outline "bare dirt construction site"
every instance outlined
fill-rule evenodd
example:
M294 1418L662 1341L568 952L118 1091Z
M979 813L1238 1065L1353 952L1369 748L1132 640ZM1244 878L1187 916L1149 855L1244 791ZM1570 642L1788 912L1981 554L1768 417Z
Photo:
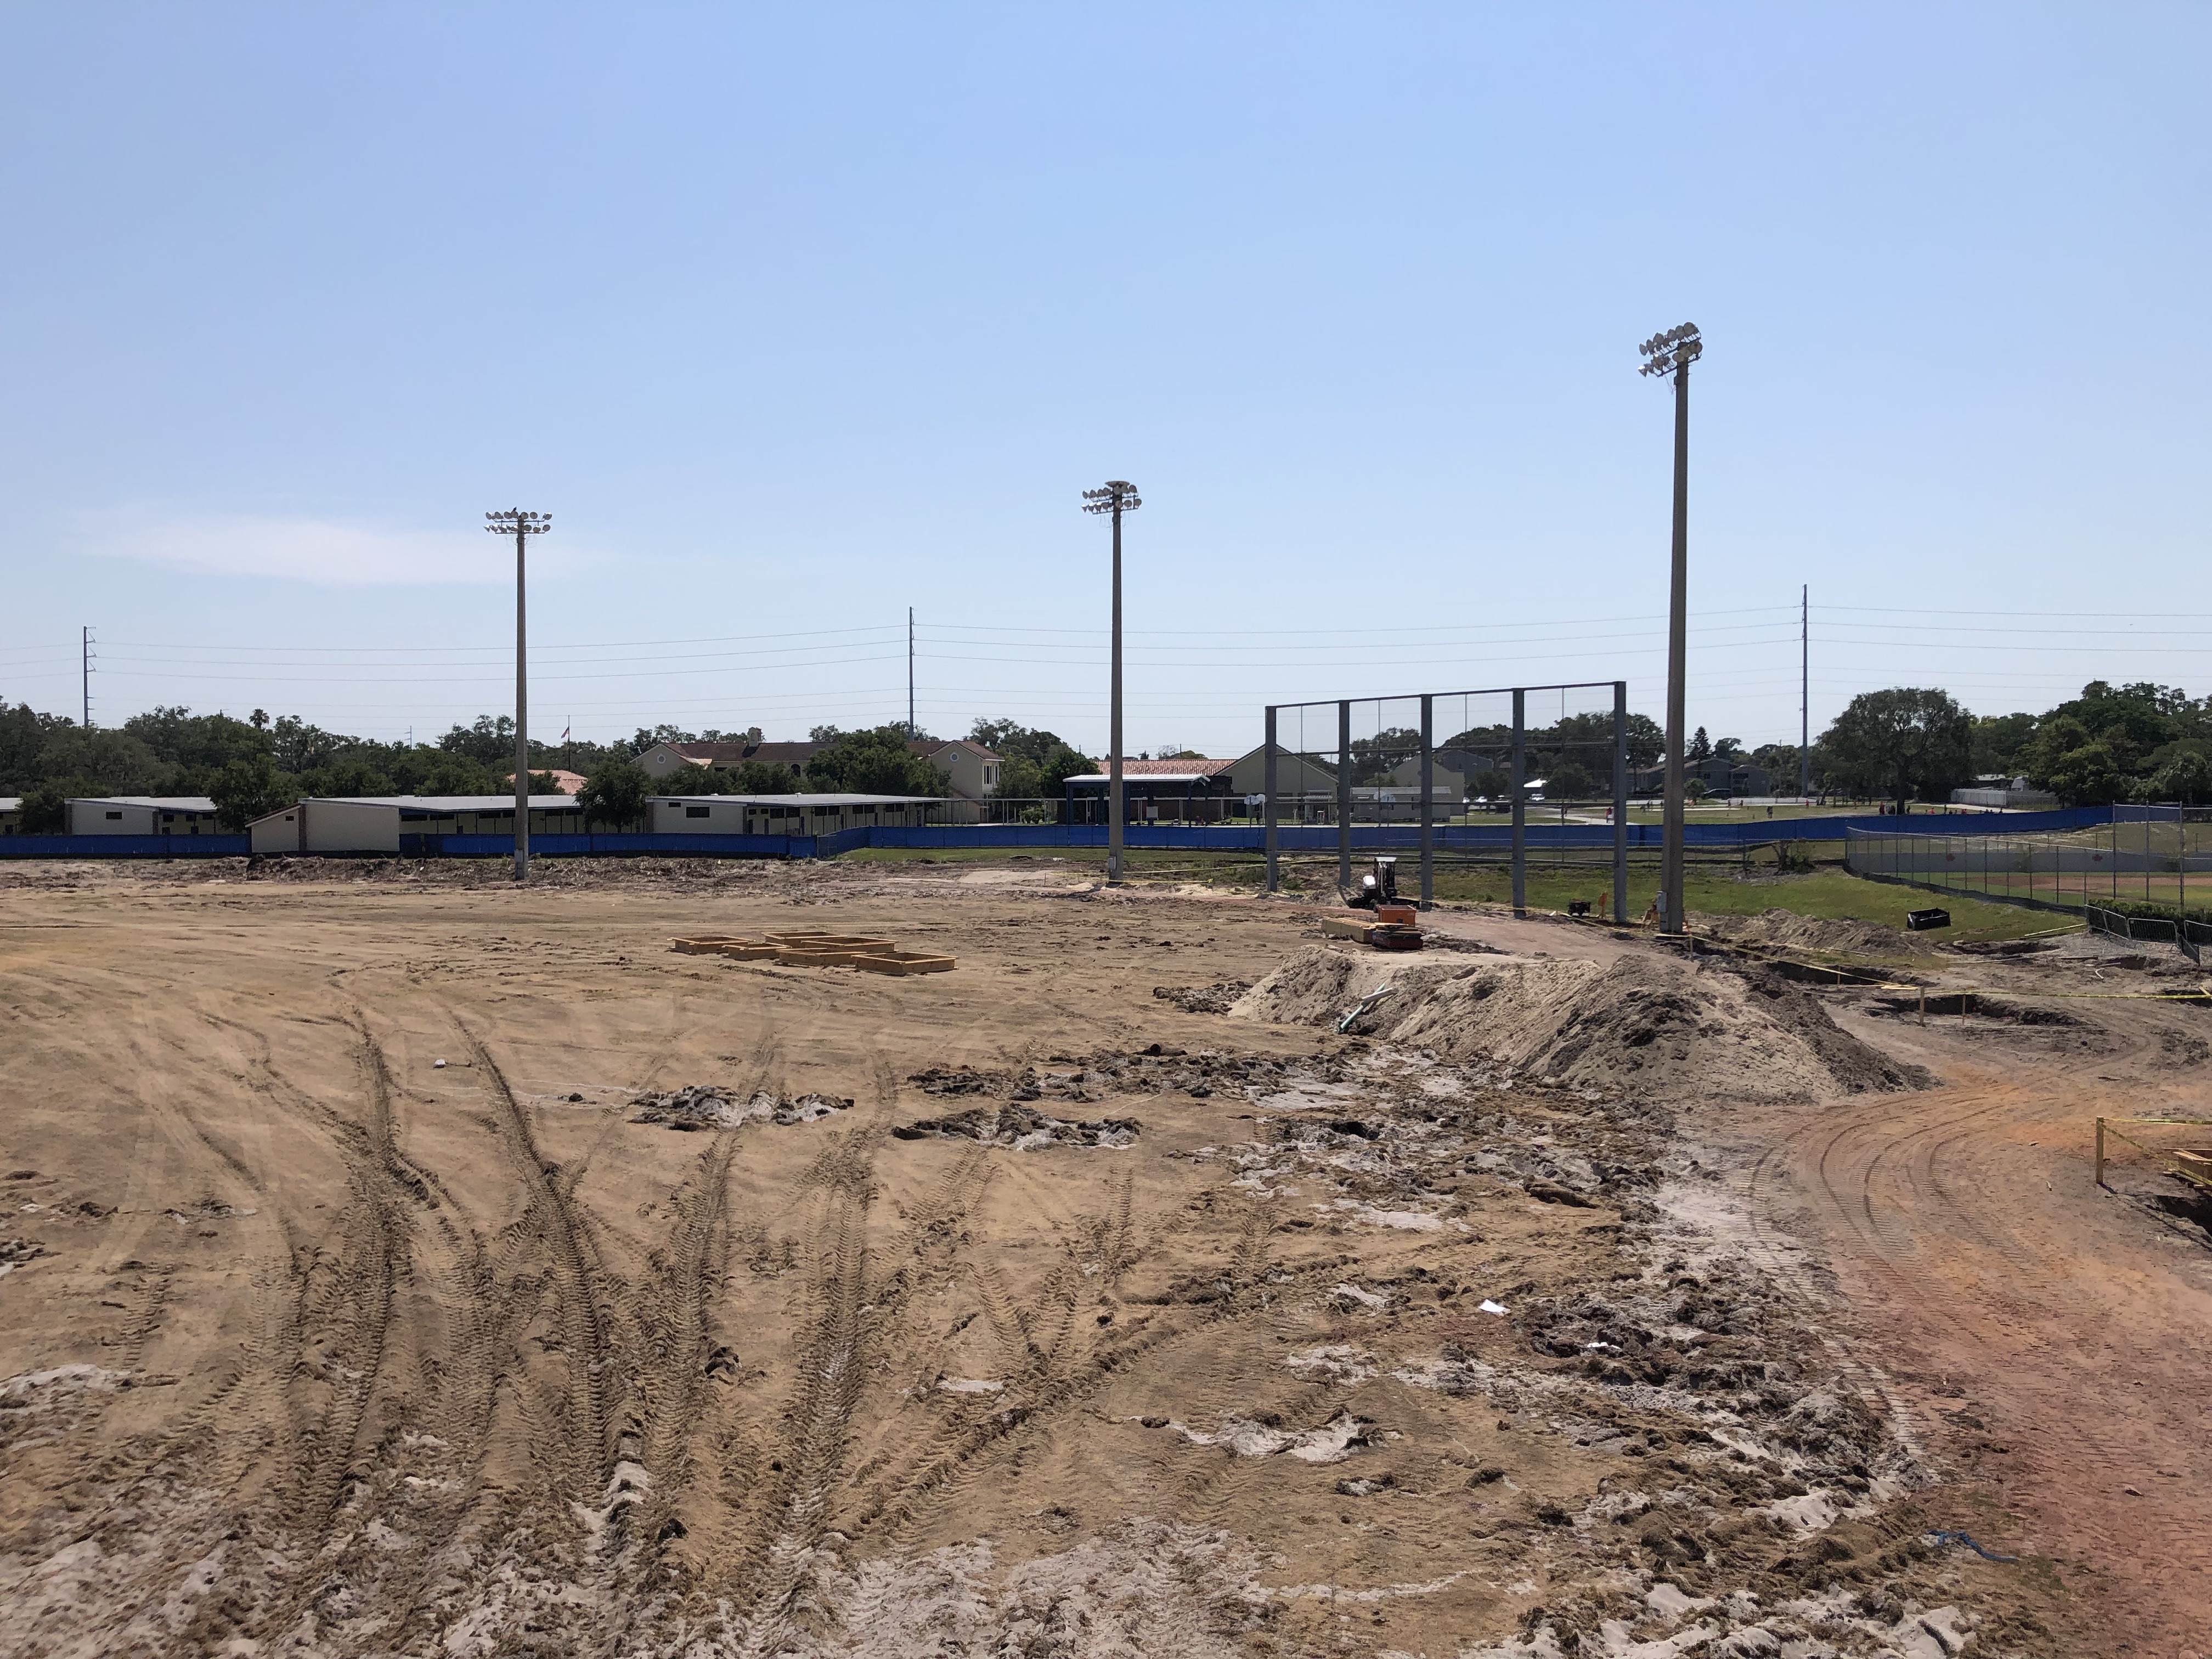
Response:
M2182 967L2065 948L1982 957L1776 916L1729 927L1735 948L1686 960L1630 933L1475 911L1432 913L1431 949L1392 956L1320 938L1312 905L1191 888L1101 889L1044 859L994 865L546 864L525 893L489 866L319 864L0 866L0 1651L11 1656L1389 1656L1440 1659L2212 1655L2212 1250L2185 1187L2124 1147L2103 1193L2092 1183L2092 1119L2206 1115L2212 1007L2154 996L2197 983ZM680 934L875 933L958 965L907 978L672 951ZM1819 986L1771 957L1775 946L1883 959L1880 983Z

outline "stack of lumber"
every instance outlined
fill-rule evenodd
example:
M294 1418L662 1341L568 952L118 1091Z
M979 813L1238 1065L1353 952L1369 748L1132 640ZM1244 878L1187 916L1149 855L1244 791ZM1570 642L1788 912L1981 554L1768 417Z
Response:
M1378 949L1405 950L1421 948L1422 936L1419 927L1396 921L1382 921L1369 912L1355 911L1346 914L1322 915L1317 924L1325 937L1354 940Z
M740 960L771 961L788 966L851 967L862 971L899 975L951 970L957 960L950 956L899 950L892 940L880 937L811 932L772 932L757 939L720 935L701 935L676 939L672 948L681 953L719 955Z

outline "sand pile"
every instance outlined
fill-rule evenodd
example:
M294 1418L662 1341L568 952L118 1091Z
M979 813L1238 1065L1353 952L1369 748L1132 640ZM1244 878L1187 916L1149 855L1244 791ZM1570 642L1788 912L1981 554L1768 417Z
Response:
M1656 1101L1706 1097L1793 1101L1927 1086L1927 1073L1895 1061L1838 1029L1816 1001L1776 975L1755 975L1633 955L1607 966L1586 960L1502 957L1474 963L1390 959L1324 946L1304 951L1259 983L1231 1009L1232 1016L1285 1024L1333 1024L1386 986L1391 988L1349 1029L1458 1061L1487 1060L1555 1083L1637 1093Z
M1910 933L1879 922L1810 918L1778 907L1754 916L1725 915L1692 913L1689 918L1692 932L1726 942L1838 953L1876 955L1933 954L1936 942L1933 935Z

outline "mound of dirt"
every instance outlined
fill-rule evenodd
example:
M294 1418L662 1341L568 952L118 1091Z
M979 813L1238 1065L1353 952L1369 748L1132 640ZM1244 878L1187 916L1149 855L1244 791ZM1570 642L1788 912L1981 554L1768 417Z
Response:
M893 1129L894 1135L900 1139L963 1139L1029 1151L1057 1144L1121 1148L1133 1144L1142 1127L1136 1120L1121 1118L1082 1122L1059 1119L1020 1104L1009 1103L997 1107L984 1107L937 1118L925 1119Z
M1878 922L1808 918L1781 908L1771 908L1756 916L1723 915L1692 913L1690 918L1692 932L1727 942L1847 954L1894 955L1901 953L1933 954L1936 944L1933 935L1911 933Z
M853 1105L853 1100L812 1094L795 1097L761 1091L743 1101L712 1085L693 1086L664 1093L641 1096L634 1103L638 1109L629 1121L635 1123L656 1123L679 1131L735 1127L753 1121L767 1121L783 1127L813 1121Z
M1932 1081L1922 1069L1895 1061L1837 1027L1817 1001L1775 975L1753 975L1631 954L1607 966L1587 960L1505 957L1471 963L1389 960L1325 946L1306 950L1260 982L1231 1010L1233 1017L1301 1024L1335 1024L1371 998L1370 1006L1347 1029L1456 1060L1487 1060L1558 1084L1629 1092L1657 1101L1718 1097L1766 1101L1807 1101L1846 1094L1922 1088Z

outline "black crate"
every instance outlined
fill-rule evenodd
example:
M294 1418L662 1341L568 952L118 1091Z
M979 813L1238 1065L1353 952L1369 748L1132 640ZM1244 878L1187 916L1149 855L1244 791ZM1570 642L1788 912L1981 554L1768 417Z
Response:
M1938 908L1923 908L1908 912L1906 921L1907 930L1917 932L1948 927L1951 924L1951 918L1948 910Z

